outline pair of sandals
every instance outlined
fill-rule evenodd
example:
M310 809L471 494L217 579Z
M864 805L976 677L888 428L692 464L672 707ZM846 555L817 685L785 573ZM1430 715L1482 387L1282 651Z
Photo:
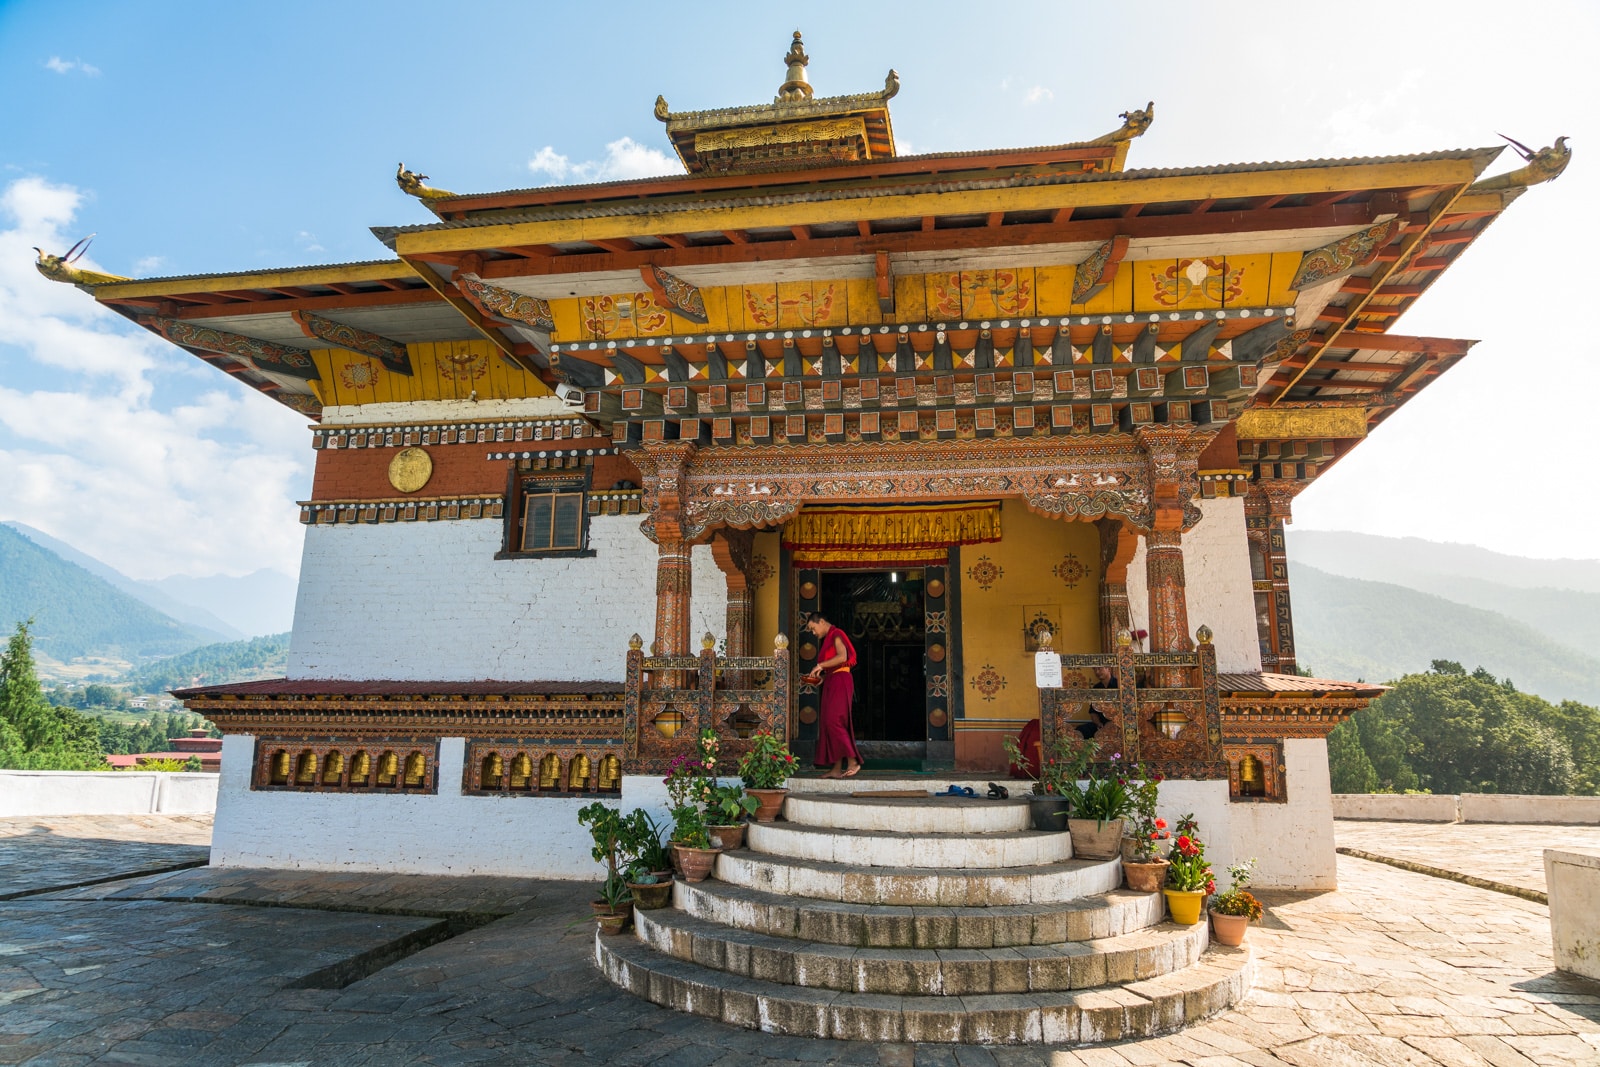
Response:
M974 798L978 795L973 787L951 784L944 793L935 794L941 796L953 796ZM989 783L986 798L991 799L1009 799L1009 792L1006 788L995 783Z

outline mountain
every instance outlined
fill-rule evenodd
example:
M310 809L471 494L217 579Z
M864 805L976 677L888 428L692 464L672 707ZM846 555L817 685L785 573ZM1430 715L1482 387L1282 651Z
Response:
M283 676L287 662L289 633L282 633L242 641L208 645L183 654L142 666L118 681L118 685L136 694L159 693L204 683L210 685Z
M64 662L92 655L135 661L178 654L217 640L218 634L185 624L160 612L75 563L68 562L9 527L0 524L0 628L9 633L19 621L32 617L35 646L43 655Z
M108 565L41 531L20 522L8 521L3 524L66 561L78 566L166 615L224 639L241 638L246 634L211 612L197 606L194 602L168 595L155 584L130 578Z
M1310 531L1288 534L1289 559L1335 575L1385 582L1432 594L1454 602L1493 611L1526 624L1552 640L1585 655L1600 647L1600 560L1538 560L1513 557L1470 546L1429 542L1414 538L1387 538L1355 533Z
M1470 669L1480 666L1551 702L1571 698L1590 705L1600 704L1600 659L1559 644L1528 625L1507 616L1394 584L1337 576L1290 558L1290 582L1298 664L1322 677L1383 682L1428 669L1433 659L1453 660Z
M153 589L220 617L246 635L259 636L285 632L292 628L297 586L296 580L276 570L262 569L240 577L221 575L199 578L177 575L144 583Z

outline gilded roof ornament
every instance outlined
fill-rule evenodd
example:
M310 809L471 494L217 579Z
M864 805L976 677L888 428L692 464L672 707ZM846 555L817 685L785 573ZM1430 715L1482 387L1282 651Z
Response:
M670 116L669 106L663 95L658 95L654 107L654 115L659 121L666 122Z
M795 30L789 52L782 58L787 67L786 80L780 88L774 103L793 103L809 100L813 97L813 90L808 80L807 69L809 57L804 50L801 31Z
M1154 114L1154 104L1151 100L1144 109L1131 109L1118 115L1124 120L1120 128L1106 135L1084 143L1089 146L1122 144L1143 134L1152 125Z
M41 274L52 281L84 285L95 285L130 280L125 277L78 268L71 265L85 254L95 234L91 234L78 242L64 254L59 256L46 253L36 246L34 247L37 257L36 267Z
M430 176L409 171L401 161L397 166L396 181L400 189L407 194L425 201L455 197L456 194L449 191L428 186L424 183Z
M1570 161L1571 149L1567 146L1568 136L1559 136L1553 145L1535 151L1504 134L1500 134L1526 162L1525 166L1510 172L1478 182L1469 188L1468 193L1482 193L1521 189L1555 179L1562 173Z

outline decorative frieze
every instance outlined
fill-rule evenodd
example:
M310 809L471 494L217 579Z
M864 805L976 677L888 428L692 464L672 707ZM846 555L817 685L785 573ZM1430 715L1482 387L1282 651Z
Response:
M493 518L503 518L505 501L502 496L473 495L432 498L405 498L351 501L299 501L301 523L306 525L363 524Z
M262 737L257 739L251 789L261 791L436 794L437 790L438 738L376 737L358 741L323 737Z
M607 435L584 418L564 419L517 419L462 423L433 423L406 425L317 427L313 431L313 448L320 449L401 447L427 445L576 441L583 442L583 447L600 448Z
M575 742L538 738L514 738L469 741L463 770L462 793L473 795L535 796L569 796L591 794L617 794L621 791L623 742L617 738L595 738Z

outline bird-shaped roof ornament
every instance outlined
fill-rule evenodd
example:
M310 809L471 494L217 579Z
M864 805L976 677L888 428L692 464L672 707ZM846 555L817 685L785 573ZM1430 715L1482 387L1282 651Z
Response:
M397 167L396 180L398 186L404 192L425 201L449 198L456 196L454 192L424 185L429 176L408 170L402 161Z
M1510 172L1478 182L1469 188L1468 193L1482 193L1524 188L1553 180L1563 172L1571 158L1571 149L1567 146L1568 136L1559 136L1552 145L1536 151L1508 136L1500 134L1524 160L1526 165Z
M85 255L95 235L91 234L75 244L63 255L51 255L34 245L34 250L37 254L36 267L41 274L52 281L82 285L95 285L129 280L125 277L79 268L72 265Z

